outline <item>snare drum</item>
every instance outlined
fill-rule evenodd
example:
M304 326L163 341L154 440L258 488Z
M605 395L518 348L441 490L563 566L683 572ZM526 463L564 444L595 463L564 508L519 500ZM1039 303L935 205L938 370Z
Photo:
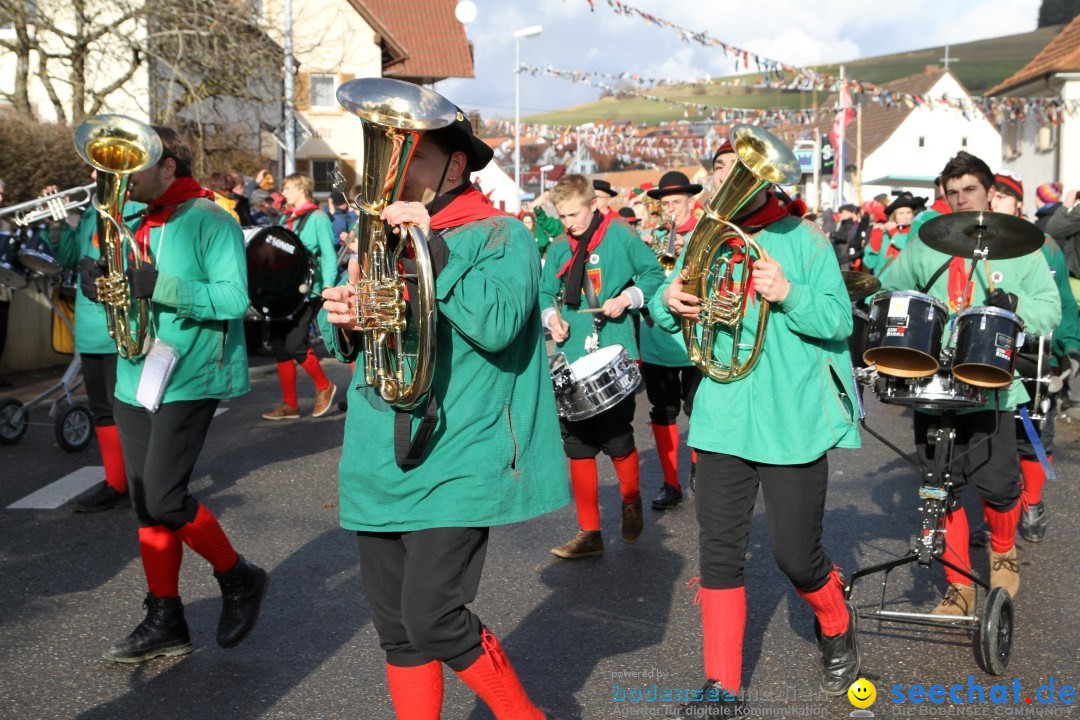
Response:
M27 287L29 283L29 279L27 271L19 262L17 258L17 236L0 232L0 284L12 289L21 289Z
M963 311L957 316L956 347L952 369L953 375L961 381L980 387L997 388L1011 384L1016 363L1016 349L1025 325L1015 313L996 307L978 307Z
M44 232L31 230L24 239L18 251L18 260L25 267L31 271L49 277L57 276L61 271L61 266L53 256L49 245L46 240Z
M565 364L565 357L558 355L549 362L559 415L568 421L580 421L594 416L614 406L634 392L641 380L640 370L623 346L617 344L600 348L570 364Z
M874 388L880 402L916 408L937 409L960 409L982 406L986 401L985 391L960 381L943 372L924 378L907 378L879 376Z
M911 291L894 291L878 294L871 304L868 324L867 349L862 356L866 364L876 366L879 374L905 378L928 377L938 371L942 340L949 315L946 305L928 294Z
M863 356L866 349L867 335L869 317L866 312L857 308L853 308L853 329L851 334L848 339L849 350L853 366L857 368L865 367L865 362Z

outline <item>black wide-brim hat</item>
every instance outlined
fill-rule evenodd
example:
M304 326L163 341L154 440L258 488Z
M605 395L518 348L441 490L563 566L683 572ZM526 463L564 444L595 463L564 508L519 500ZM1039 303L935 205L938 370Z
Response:
M455 150L465 153L468 159L471 172L476 172L487 166L494 156L494 150L474 134L471 122L459 106L456 110L455 122L448 126L435 130L429 131L430 135L437 137Z
M618 214L630 225L635 225L639 223L640 219L634 212L632 208L624 206L618 210Z
M890 217L897 210L903 208L909 208L916 212L925 208L927 198L916 197L909 193L903 193L885 209L885 213L886 217Z
M613 198L619 195L619 192L613 189L609 181L600 179L594 179L592 183L594 190L602 192Z
M659 199L668 195L677 194L696 195L702 191L703 186L699 184L692 184L686 174L679 171L669 171L662 176L657 187L647 191L647 195L654 199Z

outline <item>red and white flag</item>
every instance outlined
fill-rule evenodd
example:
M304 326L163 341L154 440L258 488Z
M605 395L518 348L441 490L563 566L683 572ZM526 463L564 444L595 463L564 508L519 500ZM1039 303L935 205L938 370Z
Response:
M829 136L830 142L834 149L835 155L833 176L830 186L834 189L838 187L843 173L843 167L847 162L841 144L841 136L845 128L854 119L856 114L848 87L844 83L839 94L839 108Z

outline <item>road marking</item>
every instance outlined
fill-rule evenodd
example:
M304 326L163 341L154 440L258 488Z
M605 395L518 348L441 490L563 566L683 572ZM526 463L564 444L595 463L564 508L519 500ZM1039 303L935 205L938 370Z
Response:
M104 481L105 475L103 466L85 466L17 501L6 508L9 509L55 509L73 499L100 482Z
M215 410L214 417L217 417L223 414L229 410L229 408L224 408L220 407Z

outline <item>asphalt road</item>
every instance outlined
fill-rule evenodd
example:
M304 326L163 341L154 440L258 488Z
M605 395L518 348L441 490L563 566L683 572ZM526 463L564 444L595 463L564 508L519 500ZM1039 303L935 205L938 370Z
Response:
M258 415L279 402L276 377L258 373L251 394L226 404L228 411L215 420L191 486L218 516L241 553L271 571L271 586L257 631L238 648L223 651L213 642L220 600L208 565L188 551L180 585L196 649L188 658L121 667L101 659L102 649L140 621L145 590L131 510L82 515L57 510L0 510L0 718L392 718L381 656L363 597L352 537L337 526L336 474L344 415L286 423L264 423ZM601 505L607 553L601 558L572 562L556 560L547 550L571 538L577 527L571 507L531 522L493 530L484 578L474 609L501 638L532 697L562 719L658 715L662 703L614 700L621 688L699 688L702 684L700 622L689 581L696 575L697 549L693 499L663 516L647 510L645 534L633 547L618 540L618 488L609 462L601 461ZM1060 480L1048 482L1045 494L1052 521L1046 541L1035 546L1019 541L1022 572L1014 647L1007 671L996 679L979 669L969 633L863 622L861 637L863 675L878 687L875 715L949 713L951 704L895 705L891 687L921 685L983 684L988 704L953 706L951 712L1000 715L1033 710L1044 716L1080 716L1061 696L1063 687L1080 683L1077 558L1080 541L1080 498L1074 485L1080 458L1080 426L1060 423L1056 466ZM853 709L846 697L826 700L817 695L817 662L810 612L772 562L760 503L753 524L747 580L749 607L743 679L755 707L772 716L846 717ZM903 460L864 433L864 449L832 453L824 539L832 559L846 571L903 555L918 524L915 474ZM18 445L0 448L0 509L83 466L100 464L95 445L75 456L60 451L49 428L32 428ZM887 600L892 609L931 609L945 585L939 569L899 569L890 577ZM637 426L646 501L661 482L643 395L638 398ZM902 410L867 400L870 422L903 448L911 450L910 420ZM492 715L448 672L443 718L488 718ZM876 578L856 587L855 600L862 608L876 604L881 585ZM1008 704L990 705L990 685L1008 683ZM1053 676L1055 703L1040 705L1035 692ZM343 386L346 369L324 360L331 378ZM310 413L310 386L301 378L302 412ZM972 550L977 570L986 572L986 551ZM978 502L970 491L965 504L977 514Z

